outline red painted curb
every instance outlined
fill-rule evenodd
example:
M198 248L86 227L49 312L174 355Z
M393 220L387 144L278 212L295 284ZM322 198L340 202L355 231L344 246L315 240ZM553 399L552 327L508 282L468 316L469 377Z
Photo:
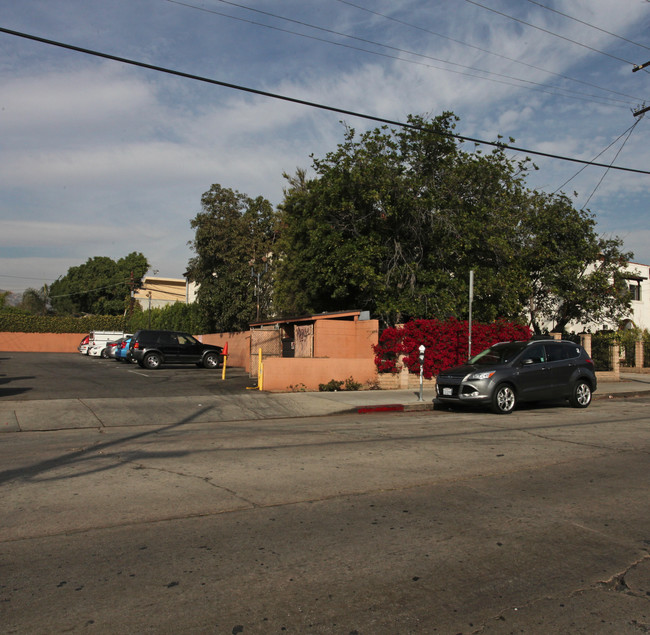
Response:
M388 405L375 406L361 407L357 408L357 413L362 414L374 412L391 412L396 411L400 412L404 411L404 405L400 404L386 404Z

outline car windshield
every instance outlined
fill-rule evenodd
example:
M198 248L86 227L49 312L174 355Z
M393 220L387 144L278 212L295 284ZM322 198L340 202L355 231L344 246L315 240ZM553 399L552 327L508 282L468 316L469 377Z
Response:
M481 366L506 363L512 360L515 356L521 352L524 346L520 343L503 343L497 344L483 351L471 359L469 363L475 365L481 365Z

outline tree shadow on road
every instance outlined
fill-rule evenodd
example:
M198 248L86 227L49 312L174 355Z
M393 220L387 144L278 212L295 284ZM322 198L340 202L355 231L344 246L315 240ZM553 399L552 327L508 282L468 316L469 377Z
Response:
M114 440L97 443L89 447L74 451L55 458L45 460L28 466L6 470L0 472L0 485L17 479L30 480L42 475L47 472L58 468L82 464L91 461L104 461L109 458L115 458L116 454L105 455L99 453L148 436L175 429L187 424L208 411L211 407L205 407L178 422L151 429ZM137 451L128 453L117 463L106 464L90 468L78 473L42 479L40 480L54 480L72 478L113 469L121 464L154 457L159 458L179 457L187 454L187 452L155 452Z

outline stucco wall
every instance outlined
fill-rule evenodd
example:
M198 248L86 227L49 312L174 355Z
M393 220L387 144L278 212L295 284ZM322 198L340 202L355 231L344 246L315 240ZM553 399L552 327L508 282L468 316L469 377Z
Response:
M372 346L378 343L379 329L378 320L347 321L339 320L317 320L314 325L314 358L321 358L329 357L362 359L375 358Z
M250 336L249 332L234 332L232 333L209 334L197 336L198 339L207 344L216 345L223 347L228 343L228 353L227 366L243 367L246 371L250 371Z
M318 391L319 384L327 383L332 380L344 381L351 377L355 381L364 385L368 382L375 382L377 374L373 358L362 359L340 358L320 358L316 359L302 358L276 358L270 357L263 360L264 368L263 387L264 391L284 392L296 390Z
M78 346L87 333L47 334L49 333L26 333L2 332L0 335L0 351L11 352L49 352L53 353L70 352L74 352L78 353Z

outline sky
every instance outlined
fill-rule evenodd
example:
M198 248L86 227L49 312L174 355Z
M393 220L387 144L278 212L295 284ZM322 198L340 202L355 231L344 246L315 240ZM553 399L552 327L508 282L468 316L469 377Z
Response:
M434 117L449 110L459 117L456 134L489 142L514 137L517 148L637 170L650 170L650 116L633 116L650 98L650 67L633 73L632 68L650 61L650 2L643 0L243 0L234 3L219 0L0 0L0 28L229 84L402 123L411 114ZM18 292L48 284L97 255L117 260L135 251L143 253L151 266L149 275L182 278L192 254L190 221L201 211L200 196L214 184L281 204L287 175L336 149L347 125L360 132L381 125L374 121L148 69L0 32L0 289ZM549 192L564 191L594 215L599 235L621 238L635 262L650 264L650 175L528 154L539 169L528 176L529 187Z

